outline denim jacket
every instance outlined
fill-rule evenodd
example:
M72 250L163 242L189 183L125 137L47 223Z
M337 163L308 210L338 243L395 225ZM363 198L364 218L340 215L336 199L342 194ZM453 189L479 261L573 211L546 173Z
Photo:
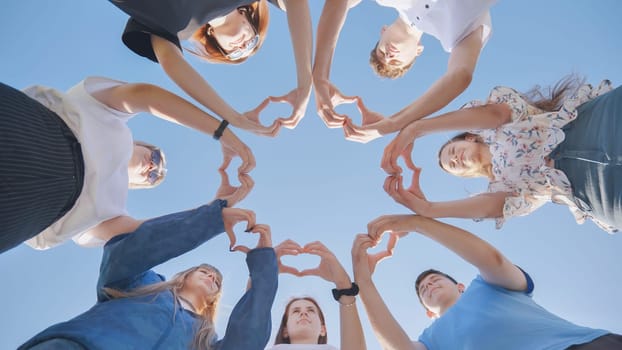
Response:
M164 277L150 270L155 266L195 248L224 231L222 210L226 205L226 201L216 200L210 204L192 210L163 216L146 221L134 232L114 237L105 245L97 288L98 302L86 312L68 321L51 326L20 347L26 349L43 341L56 338L68 339L81 344L88 349L118 350L163 349L189 349L194 336L194 329L197 316L174 302L174 296L169 290L146 296L111 299L104 293L104 288L113 288L124 292L146 285L165 281ZM263 350L269 339L271 330L271 307L276 293L278 269L273 248L258 248L250 251L246 258L251 280L251 287L238 302L231 313L224 337L215 343L215 349L221 350L251 349Z

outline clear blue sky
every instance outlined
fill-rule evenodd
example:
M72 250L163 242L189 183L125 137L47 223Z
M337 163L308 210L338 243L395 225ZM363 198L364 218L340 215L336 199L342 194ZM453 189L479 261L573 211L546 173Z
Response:
M365 145L344 141L341 129L327 129L316 115L312 98L305 118L296 130L284 130L273 140L240 131L236 133L253 149L258 164L252 175L256 183L253 193L237 206L256 210L258 221L272 225L274 243L289 237L303 243L322 240L350 271L350 248L354 234L365 231L367 222L382 214L409 212L395 203L381 190L385 175L379 167L380 157L389 137ZM493 34L483 52L472 85L446 109L455 108L472 99L484 99L492 86L507 85L523 91L537 83L546 85L573 71L584 75L594 84L607 77L617 86L622 83L621 1L615 0L589 1L501 1L492 8ZM19 89L36 83L65 90L89 75L101 75L126 81L154 83L181 94L158 65L132 54L120 40L127 16L107 1L4 0L0 14L0 80ZM621 262L622 234L610 236L590 222L579 227L565 207L550 204L527 217L511 220L499 231L491 221L447 220L488 239L536 280L535 300L551 311L577 323L622 333L622 302L618 291L622 285ZM102 249L84 249L70 243L42 253L23 245L0 256L2 315L0 319L0 349L12 349L48 326L70 318L88 309L95 301L95 286ZM448 57L433 38L424 37L425 52L405 78L395 81L376 79L366 62L382 25L391 23L396 12L366 0L350 13L340 40L332 70L332 80L345 94L360 94L371 108L388 116L419 96L444 71ZM219 180L216 170L221 158L219 145L208 136L141 114L129 123L136 137L162 146L169 156L168 179L157 189L130 192L129 212L140 219L195 207L212 199ZM231 67L205 64L189 56L191 62L234 108L245 112L270 94L284 94L295 86L295 71L285 14L273 9L271 27L263 49L244 65ZM468 283L477 271L438 245L414 233L400 242L395 257L381 264L374 278L390 309L413 339L430 323L413 292L413 280L420 270L435 266ZM219 334L223 334L232 307L244 291L247 273L242 253L228 253L225 235L157 268L165 276L204 261L218 266L224 274L224 295L218 323ZM437 168L436 151L449 135L433 135L416 142L414 161L423 168L422 187L431 200L453 199L486 189L484 181L455 179ZM311 295L319 300L328 318L329 342L339 346L338 308L329 291L334 286L315 277L299 278L283 275L273 310L274 330L289 295ZM380 349L360 306L369 349ZM311 1L314 27L319 17L323 1ZM317 263L317 259L285 260L301 268ZM270 107L266 116L290 113L283 107ZM241 240L251 244L251 237Z

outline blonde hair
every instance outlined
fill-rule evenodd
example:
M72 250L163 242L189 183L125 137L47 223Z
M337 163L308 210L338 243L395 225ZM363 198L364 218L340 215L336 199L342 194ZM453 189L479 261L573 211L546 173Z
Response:
M160 172L159 176L153 184L147 182L135 183L131 182L127 185L129 189L140 189L153 188L157 186L164 181L166 173L166 158L164 153L161 149L156 146L143 141L139 141L135 140L134 143L135 146L141 146L147 148L152 151L159 150L161 155L161 167L162 171Z
M201 268L205 268L213 271L217 273L219 279L222 280L222 275L218 269L211 265L207 264L202 264L182 271L173 276L170 280L152 284L137 288L126 292L110 288L104 288L104 292L113 299L120 298L136 297L150 295L154 295L154 300L157 293L165 291L170 291L173 295L174 305L173 320L175 317L178 306L178 300L179 292L183 289L186 278L195 271ZM222 290L221 288L214 297L206 303L207 306L199 313L200 319L197 323L196 329L191 347L194 349L212 349L212 344L216 337L215 324L217 307L221 298Z
M412 66L415 63L416 57L408 64L400 67L398 66L393 66L385 63L380 60L377 55L377 48L379 43L378 41L370 53L369 63L373 70L378 76L386 78L393 79L399 78L405 75L406 73Z
M211 33L212 29L209 24L205 24L195 31L190 40L193 44L193 48L186 48L186 50L194 55L211 63L238 64L243 63L249 57L255 54L262 44L266 37L269 24L269 10L267 0L259 0L249 5L238 7L235 11L244 11L248 19L251 26L253 26L259 38L258 43L248 56L243 57L236 60L232 60L225 56L216 39Z
M481 144L486 145L483 140L479 135L472 133L468 132L464 132L456 135L449 140L440 147L437 157L438 157L439 166L446 172L451 173L449 170L444 167L441 161L441 155L444 149L451 144L458 141L465 141L469 138L473 138L474 142ZM482 164L477 168L472 168L465 171L461 174L452 174L457 176L464 177L470 177L470 178L483 176L490 178L492 175L492 165L490 164L486 165Z

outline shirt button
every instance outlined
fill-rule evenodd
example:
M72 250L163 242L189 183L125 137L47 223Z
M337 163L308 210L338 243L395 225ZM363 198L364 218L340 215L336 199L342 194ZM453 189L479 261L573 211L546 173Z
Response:
M415 19L420 20L420 17L418 16L415 17L417 18Z
M425 7L427 9L429 9L429 4L426 4Z

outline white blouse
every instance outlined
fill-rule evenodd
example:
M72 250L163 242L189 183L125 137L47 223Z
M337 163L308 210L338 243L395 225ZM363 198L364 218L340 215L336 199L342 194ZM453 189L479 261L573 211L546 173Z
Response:
M35 86L25 89L24 93L53 111L66 123L80 143L84 161L84 181L82 190L73 207L61 218L36 236L24 242L36 249L48 249L62 243L70 238L80 245L94 246L105 243L90 238L86 232L103 221L119 216L127 215L126 206L128 187L128 164L133 152L133 140L131 132L126 123L135 114L128 114L111 108L95 99L91 94L98 91L126 83L99 77L88 77L65 93L43 86Z
M488 192L507 192L513 194L505 198L503 217L495 219L497 228L501 227L507 217L527 215L549 201L567 205L578 223L582 223L589 217L599 226L610 233L614 228L600 222L578 208L574 202L571 185L567 177L562 171L547 165L548 156L565 138L562 127L577 118L577 108L584 103L611 90L610 82L605 80L596 89L589 85L583 85L573 97L567 99L559 111L551 112L544 112L531 105L515 90L505 87L494 87L488 99L488 103L505 103L512 108L512 121L495 129L473 130L472 132L481 136L484 142L489 145L492 158L492 172L495 179L489 182ZM479 101L473 101L462 108L471 107L484 104Z

